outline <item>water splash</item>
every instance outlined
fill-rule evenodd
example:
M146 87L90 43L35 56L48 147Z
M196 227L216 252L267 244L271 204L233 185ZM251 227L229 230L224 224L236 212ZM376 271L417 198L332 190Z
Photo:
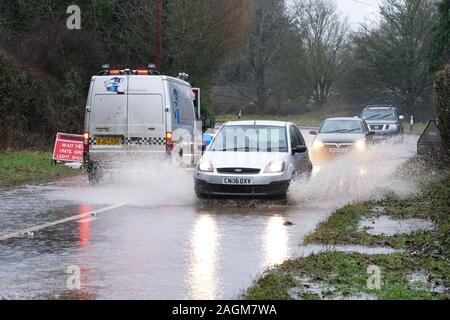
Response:
M47 197L53 200L64 200L78 202L82 202L101 205L122 202L128 202L131 206L150 207L157 207L163 205L189 205L195 203L195 198L192 171L177 167L169 161L154 159L133 164L132 168L128 163L117 166L110 170L104 172L100 184L91 187L85 180L81 182L79 186L70 186L61 188L47 194Z
M415 154L417 135L406 135L402 143L388 141L374 145L364 154L348 154L323 166L315 166L312 177L307 181L303 179L292 184L290 190L290 200L299 204L325 208L335 208L351 202L373 199L379 199L388 192L403 197L418 191L418 186L409 178L400 176L396 173L408 159Z

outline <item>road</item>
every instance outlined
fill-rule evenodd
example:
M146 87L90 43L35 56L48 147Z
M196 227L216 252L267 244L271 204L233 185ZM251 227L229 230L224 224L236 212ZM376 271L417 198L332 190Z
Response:
M197 200L193 194L192 172L174 168L169 164L160 163L125 171L119 176L112 176L101 186L90 187L85 177L68 178L48 184L0 190L0 299L236 299L263 270L288 258L302 254L301 239L338 207L346 202L381 196L387 189L401 194L414 191L414 186L391 173L414 153L417 136L408 136L403 144L395 145L386 144L374 147L364 160L342 159L325 167L315 167L312 179L308 182L300 181L291 186L288 201L232 200ZM79 271L81 289L73 288L73 276ZM19 235L15 233L29 228L35 231ZM311 137L303 132L309 143ZM286 221L293 222L291 226L285 225Z

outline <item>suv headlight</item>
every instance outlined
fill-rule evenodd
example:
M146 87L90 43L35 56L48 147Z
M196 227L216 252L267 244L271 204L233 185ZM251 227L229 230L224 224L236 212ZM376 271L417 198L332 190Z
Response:
M266 167L264 171L266 173L279 173L284 171L285 167L285 162L282 160L279 160L275 161L271 161Z
M214 168L211 162L206 160L203 160L199 162L198 166L198 170L202 172L213 172L214 170Z

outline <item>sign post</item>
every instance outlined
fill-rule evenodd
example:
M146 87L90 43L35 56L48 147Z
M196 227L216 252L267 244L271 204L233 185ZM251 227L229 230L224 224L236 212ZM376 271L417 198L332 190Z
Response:
M52 159L56 161L83 162L83 151L84 147L83 145L84 139L83 135L70 134L62 133L57 133Z

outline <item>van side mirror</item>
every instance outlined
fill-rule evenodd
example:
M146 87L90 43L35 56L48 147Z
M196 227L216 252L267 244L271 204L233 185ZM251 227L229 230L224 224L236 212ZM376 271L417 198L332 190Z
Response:
M317 131L313 130L308 133L311 135L317 135Z
M294 155L299 153L303 153L307 151L307 147L306 146L302 146L300 145L292 149L293 156Z

